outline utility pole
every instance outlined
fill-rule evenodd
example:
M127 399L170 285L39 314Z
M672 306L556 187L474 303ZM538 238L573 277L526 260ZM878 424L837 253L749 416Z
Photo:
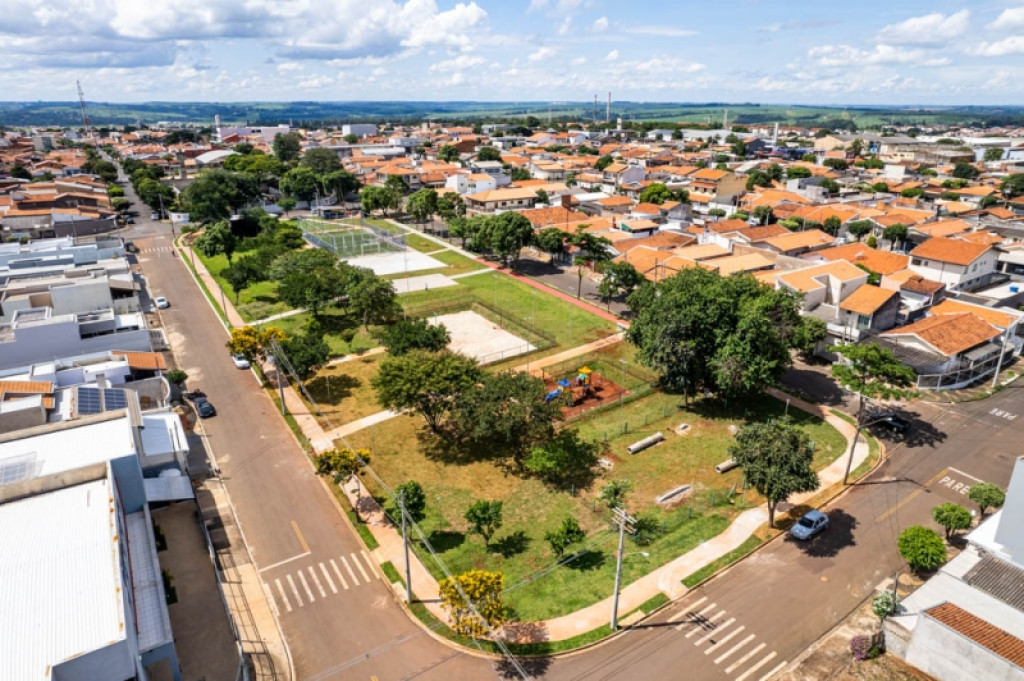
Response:
M610 627L612 631L618 631L618 609L622 566L624 555L624 538L626 532L633 533L636 519L628 514L622 507L616 507L613 511L613 523L619 527L619 533L615 580Z
M1004 331L1004 335L1000 347L995 373L993 378L992 387L993 391L996 387L998 382L998 377L1000 372L1005 351L1005 345L1008 340L1009 330L1009 323Z
M404 499L405 491L403 488L400 492L400 507L402 518L402 532L404 547L407 603L412 604L411 574L410 565L408 536L405 504Z

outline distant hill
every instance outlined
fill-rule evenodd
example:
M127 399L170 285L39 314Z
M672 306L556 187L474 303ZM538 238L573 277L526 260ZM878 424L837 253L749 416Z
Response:
M88 112L93 125L129 125L165 122L211 125L218 114L223 124L275 124L282 123L335 125L350 122L379 122L402 123L418 122L425 119L476 122L535 117L539 122L590 121L594 116L593 104L589 102L409 102L317 102L298 101L294 102L166 102L120 103L87 102ZM774 105L715 103L690 104L682 103L620 102L612 102L612 117L635 122L665 121L718 124L727 108L729 122L739 124L778 123L785 125L872 128L885 124L922 125L961 124L996 126L1003 125L1024 125L1024 107L960 106L895 107L873 106L834 107L798 105ZM58 102L0 102L0 126L81 126L81 116L78 101ZM603 103L597 107L598 120L604 119L605 109Z

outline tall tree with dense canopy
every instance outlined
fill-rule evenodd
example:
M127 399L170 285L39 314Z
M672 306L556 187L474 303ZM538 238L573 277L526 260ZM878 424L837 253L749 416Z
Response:
M438 199L437 192L432 189L426 188L417 191L410 196L406 205L406 211L418 222L425 222L438 212Z
M531 449L524 462L524 466L529 472L552 485L574 485L583 486L591 480L600 457L601 447L596 443L583 439L575 428L566 428L550 438L545 439Z
M643 275L639 273L631 263L624 261L606 263L602 268L603 277L598 287L599 294L604 297L608 306L610 307L611 298L618 295L627 297L646 280Z
M962 161L956 163L952 172L952 176L956 178L969 180L975 178L979 175L979 171L973 164Z
M341 169L341 165L340 158L337 151L322 147L314 147L306 150L300 162L300 166L309 167L319 178L330 173Z
M947 502L933 508L932 511L933 520L945 529L947 540L951 538L955 531L967 529L971 526L972 514L966 508L954 503Z
M729 450L730 457L742 468L745 483L758 491L767 501L770 527L774 527L775 512L778 504L785 501L794 493L814 491L819 483L818 475L812 468L813 454L808 433L786 419L781 419L770 423L750 423L741 428Z
M664 183L654 182L647 186L641 193L639 197L639 201L660 205L671 198L671 192Z
M360 193L361 204L364 211L369 212L380 210L386 218L388 210L397 210L401 204L401 195L390 189L376 186L369 186L363 188Z
M299 166L286 172L281 179L280 188L283 193L300 201L312 201L316 195L319 183L316 173L311 168L304 166Z
M497 148L489 146L482 146L477 153L477 161L501 161L501 153Z
M899 223L895 223L883 229L882 237L890 242L890 249L893 249L897 243L901 244L905 242L908 236L909 229L905 224Z
M477 383L481 377L481 370L475 360L446 350L436 353L424 350L414 350L404 355L384 358L381 363L377 374L371 381L381 405L387 408L397 410L413 409L419 412L434 433L439 434L441 425L455 403L456 398Z
M1003 195L1008 199L1012 199L1024 194L1024 173L1016 173L1008 176L1001 182L1000 189Z
M842 356L845 361L832 364L832 373L839 383L860 396L858 419L863 410L865 397L891 400L911 397L917 374L912 369L899 361L891 351L874 343L837 345L833 347L832 351Z
M459 153L456 147L450 144L445 144L440 147L437 156L438 160L449 163L459 159Z
M370 272L354 278L346 288L350 306L354 314L362 318L363 327L368 330L370 322L379 323L394 317L399 311L396 291L391 281L382 278Z
M979 482L969 488L968 493L968 498L976 503L979 508L980 517L984 518L987 509L1002 506L1005 501L1005 492L999 487L994 484L986 482Z
M400 319L393 324L385 328L380 337L381 343L387 350L388 354L394 356L403 355L413 350L441 351L450 343L450 336L446 327L440 324L431 324L427 319Z
M584 271L587 266L595 266L611 259L611 241L605 237L587 231L588 225L579 225L570 242L577 248L577 254L574 259L574 264L577 268L578 282L577 298L581 298Z
M298 159L301 149L301 136L296 132L290 132L288 133L279 133L275 135L272 145L274 155L283 163L287 163Z
M507 211L488 218L484 230L484 238L487 244L501 259L503 266L508 266L510 258L513 269L517 269L521 250L532 242L534 233L532 224L523 214L513 211Z
M929 571L938 568L946 559L946 547L940 535L933 530L919 525L907 527L899 536L897 542L899 553L913 570L918 571L924 570Z
M260 327L244 326L231 329L230 337L226 345L231 353L241 355L251 362L257 362L261 363L265 360L275 341L279 343L286 339L285 335L279 328L271 326Z

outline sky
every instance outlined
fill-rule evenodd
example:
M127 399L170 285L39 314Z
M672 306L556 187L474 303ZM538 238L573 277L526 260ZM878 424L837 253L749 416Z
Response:
M1024 104L1024 0L957 2L942 0L861 0L857 2L742 0L711 2L704 0L475 0L455 2L444 0L0 0L0 100L74 100L78 79L90 101L329 101L368 100L591 101L594 97L636 101L837 104Z

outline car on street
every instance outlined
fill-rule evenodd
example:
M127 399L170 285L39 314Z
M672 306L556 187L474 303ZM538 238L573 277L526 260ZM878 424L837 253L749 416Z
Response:
M829 523L828 516L817 510L813 510L808 512L790 528L789 534L799 540L807 540L826 529Z
M204 397L198 397L193 400L194 407L200 418L205 419L216 415L216 410L212 404Z
M130 253L138 253L138 248L132 241L128 241L124 243L124 248L125 252Z
M246 369L250 368L250 362L243 355L239 354L232 354L232 360L237 369Z
M170 307L170 303L169 303L168 299L162 296L159 296L154 299L155 306L159 309L165 309Z
M154 221L158 221L160 219L160 215L157 213L153 213L150 215L150 219Z
M878 426L897 434L902 434L907 432L911 426L911 422L895 413L889 413L881 416L877 423Z
M134 224L134 218L131 216L127 216L125 219L125 224Z

